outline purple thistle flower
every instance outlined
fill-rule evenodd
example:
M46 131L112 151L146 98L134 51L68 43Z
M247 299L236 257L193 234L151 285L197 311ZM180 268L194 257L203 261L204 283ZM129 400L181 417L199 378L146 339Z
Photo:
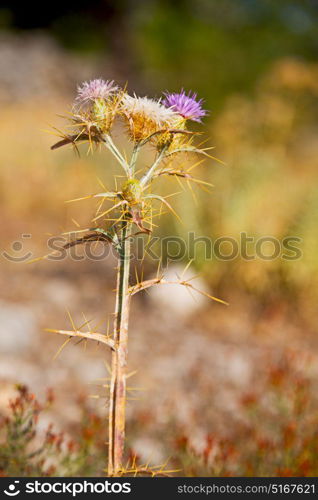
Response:
M202 107L203 99L197 100L197 94L190 91L187 95L183 89L182 89L180 93L164 93L165 97L163 101L162 101L165 106L170 108L182 116L186 119L189 119L194 121L201 122L201 118L205 116L208 113Z
M103 99L107 99L118 90L118 86L116 86L113 80L94 79L88 82L84 82L81 86L78 86L77 93L76 101L80 104L84 104L90 101L101 98Z

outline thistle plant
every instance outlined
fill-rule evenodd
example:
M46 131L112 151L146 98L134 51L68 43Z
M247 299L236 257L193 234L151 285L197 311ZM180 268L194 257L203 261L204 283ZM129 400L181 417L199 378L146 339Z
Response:
M123 179L119 190L102 192L85 196L79 199L95 198L101 200L97 212L93 218L94 226L83 235L67 243L67 247L94 241L101 241L115 249L118 260L115 315L113 330L112 334L104 334L89 330L85 332L75 327L72 331L58 330L51 330L67 336L89 339L105 344L111 349L112 355L109 390L108 455L108 476L120 475L124 473L123 460L125 436L125 415L129 316L131 299L136 293L155 285L170 284L159 271L156 278L131 284L130 279L131 254L133 241L136 235L142 233L150 236L154 228L153 214L165 207L176 215L175 211L166 198L153 190L155 179L162 176L174 177L203 186L209 184L192 176L192 165L188 167L176 162L177 155L186 154L186 161L191 153L210 157L207 148L198 147L194 143L195 132L188 128L190 121L200 122L206 113L196 95L183 90L179 93L165 93L162 99L157 100L129 94L113 82L97 79L83 84L79 88L69 119L71 131L67 133L60 133L60 139L51 149L55 149L71 143L78 152L78 145L83 142L88 144L89 152L104 146L113 156L120 167ZM113 128L118 119L124 124L126 137L132 144L132 152L129 159L114 142L112 134ZM145 146L152 147L154 154L153 163L144 169L139 163L140 153ZM195 288L191 282L179 279L178 283L220 302L224 302ZM102 205L106 199L112 203L108 210L103 210Z

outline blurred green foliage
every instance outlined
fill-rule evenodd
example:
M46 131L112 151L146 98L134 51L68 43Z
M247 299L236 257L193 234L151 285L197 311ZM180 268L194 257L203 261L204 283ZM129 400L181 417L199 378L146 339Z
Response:
M148 92L159 91L163 88L178 89L182 86L195 89L207 100L209 108L215 111L220 110L226 96L234 90L246 93L252 91L255 83L263 72L267 70L273 61L289 56L312 60L316 57L318 45L318 27L317 23L318 3L314 0L213 0L95 0L89 3L80 0L68 2L57 1L47 10L36 10L24 5L14 5L10 2L3 2L2 25L10 28L23 30L46 29L69 49L87 53L105 54L124 79L138 84Z
M135 24L134 37L136 41L137 56L144 72L153 78L159 88L166 86L173 89L178 89L182 86L195 89L207 99L209 108L215 111L221 108L226 96L233 91L246 93L252 90L255 83L261 74L268 69L273 60L288 56L313 59L317 51L318 28L314 20L318 12L318 3L307 1L299 2L267 0L224 0L220 1L202 0L184 0L172 1L167 0L148 2L147 8L135 12Z

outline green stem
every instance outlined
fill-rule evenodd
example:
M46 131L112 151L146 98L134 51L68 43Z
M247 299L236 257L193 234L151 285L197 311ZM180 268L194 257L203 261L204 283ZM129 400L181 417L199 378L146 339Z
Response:
M141 185L144 186L150 181L152 177L155 172L156 169L164 157L166 152L167 146L163 147L153 164L142 178L140 182Z
M122 460L124 451L125 433L125 415L126 393L126 371L128 347L128 326L130 302L130 295L128 291L129 283L130 260L131 246L130 238L131 230L131 223L129 219L125 219L122 224L121 235L121 243L119 251L119 262L117 278L116 307L114 325L114 341L117 349L112 352L109 417L109 442L108 465L108 476L117 476L122 466Z
M127 175L128 177L129 175L129 166L125 159L124 158L115 145L110 135L108 134L104 134L103 136L103 140L105 145L114 156L120 164L124 169Z
M137 142L134 146L131 158L130 167L130 177L133 178L135 173L135 167L137 159L140 149L142 145L142 142Z

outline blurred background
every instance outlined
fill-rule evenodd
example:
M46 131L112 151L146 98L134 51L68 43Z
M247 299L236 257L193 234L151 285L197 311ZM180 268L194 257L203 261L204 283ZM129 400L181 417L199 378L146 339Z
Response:
M63 128L62 118L70 109L79 82L92 78L114 79L140 95L159 96L165 91L192 90L198 92L209 112L203 127L208 144L215 146L214 154L226 163L224 167L208 159L198 170L199 177L215 185L211 193L195 189L196 201L187 189L173 199L173 206L182 217L184 225L169 215L163 216L155 235L186 235L191 230L198 236L239 238L242 231L254 237L272 236L280 241L289 236L300 238L301 259L260 259L206 260L199 246L188 274L200 274L198 285L231 303L227 308L173 287L135 296L131 318L129 371L137 370L131 384L134 389L128 403L128 446L144 461L162 462L167 459L185 475L318 475L317 394L318 373L317 306L318 243L317 238L318 208L318 62L318 3L314 0L111 0L64 2L57 0L43 10L1 1L0 16L0 120L1 262L0 343L1 415L8 415L8 400L15 395L14 383L24 383L41 399L50 386L56 394L55 404L40 421L40 434L50 420L56 429L76 438L75 425L80 425L83 407L103 421L107 407L99 379L108 376L104 362L109 356L101 347L68 344L57 358L53 359L64 339L43 328L70 328L67 308L78 326L86 318L103 323L104 332L114 306L115 260L111 257L102 261L41 261L31 264L9 261L3 251L17 259L29 252L35 257L47 254L46 237L87 226L95 207L89 202L67 205L64 201L99 191L99 179L112 190L113 162L106 152L88 156L84 145L78 158L70 148L49 151L56 139L52 134L52 126ZM169 274L181 273L188 260L169 264ZM157 262L145 263L145 277L156 274ZM167 192L181 191L177 182L161 186ZM101 472L102 464L92 466L95 475ZM100 393L100 398L78 402Z

